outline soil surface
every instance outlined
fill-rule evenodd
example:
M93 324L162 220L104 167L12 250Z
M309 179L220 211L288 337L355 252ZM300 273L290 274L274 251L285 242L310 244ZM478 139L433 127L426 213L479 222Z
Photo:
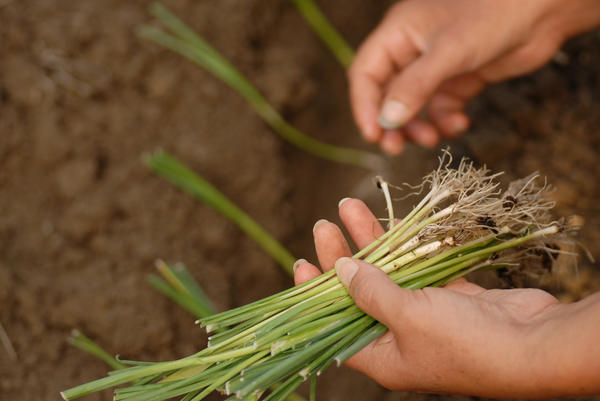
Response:
M145 281L157 258L185 263L220 309L232 308L291 286L291 279L252 241L222 217L149 172L140 160L142 155L161 146L189 164L255 218L296 255L315 260L310 230L318 217L336 221L337 200L347 196L363 197L381 215L383 206L368 172L324 161L295 149L271 131L238 95L205 72L179 56L136 37L135 27L149 20L146 1L0 0L0 321L15 349L16 359L0 346L0 400L59 400L58 391L104 375L108 368L101 362L69 346L66 340L72 328L81 330L112 353L139 360L165 360L184 356L204 345L206 338L191 316L153 290ZM555 184L559 214L581 214L586 223L578 239L599 260L600 254L600 190L598 186L600 143L600 35L593 33L569 42L553 63L533 75L488 89L470 108L475 123L471 133L451 145L456 154L466 154L496 170L505 170L509 179L538 170ZM206 1L172 0L165 4L186 20L247 75L294 125L315 137L331 143L367 148L356 132L348 106L344 72L287 1L232 0ZM440 397L390 392L351 370L331 368L322 378L318 393L323 400L420 400ZM341 7L322 1L325 12L353 46L357 46L382 16L390 2L348 1ZM597 266L582 258L577 269L560 270L542 283L565 300L576 300L600 287ZM439 151L410 147L404 155L392 161L390 181L415 183L435 165ZM92 400L111 400L109 392L88 397Z

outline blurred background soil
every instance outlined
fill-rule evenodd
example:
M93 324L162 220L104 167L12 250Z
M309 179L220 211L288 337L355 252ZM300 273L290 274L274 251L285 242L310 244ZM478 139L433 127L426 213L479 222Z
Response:
M237 94L183 58L136 37L135 26L149 20L146 1L0 0L0 319L17 353L15 361L0 347L0 400L58 400L58 391L104 375L108 368L101 362L67 345L68 332L76 327L111 351L127 359L164 360L184 356L204 345L205 335L189 315L154 291L145 281L157 258L185 263L220 309L237 306L289 287L291 281L261 249L224 218L150 173L140 160L143 153L162 147L181 158L252 215L297 255L315 260L310 228L319 217L336 221L337 200L347 196L362 197L382 216L382 203L368 172L320 160L291 147L271 131ZM507 179L524 176L537 169L555 184L559 215L580 214L586 221L578 240L600 259L600 163L600 35L596 32L569 42L553 63L531 76L491 88L471 105L474 127L467 136L450 144L457 155L465 154L495 170L505 170ZM344 71L307 27L289 1L271 0L176 1L165 4L199 31L248 76L292 123L311 135L331 143L368 148L359 137L349 110ZM421 400L441 397L389 392L363 376L345 369L329 369L318 389L322 400ZM319 1L327 15L354 47L374 28L391 2L347 1L343 3ZM578 267L564 268L539 283L566 300L576 300L600 287L597 266L581 257ZM435 165L439 151L412 147L392 162L389 181L415 183ZM111 400L107 392L87 398Z

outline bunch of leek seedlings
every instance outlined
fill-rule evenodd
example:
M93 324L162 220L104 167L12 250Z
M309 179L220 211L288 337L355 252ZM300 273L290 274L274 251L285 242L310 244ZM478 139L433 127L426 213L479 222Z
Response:
M179 396L186 401L203 399L215 390L227 395L232 399L257 400L263 396L266 401L282 400L308 378L313 379L334 362L342 363L386 331L385 327L363 312L356 306L332 270L306 283L247 305L198 320L210 335L207 348L182 359L165 362L146 362L122 361L131 367L111 372L107 377L63 391L63 398L70 400L111 387L129 383L134 383L115 390L115 401L164 400ZM475 270L511 266L530 253L539 253L540 249L554 250L544 245L549 238L564 230L562 224L552 221L548 213L553 204L546 196L546 184L535 175L511 183L505 191L499 190L498 175L463 160L456 169L451 168L448 159L443 159L440 168L424 178L419 193L428 191L407 216L393 224L385 234L354 256L380 267L400 286L411 289L442 285Z

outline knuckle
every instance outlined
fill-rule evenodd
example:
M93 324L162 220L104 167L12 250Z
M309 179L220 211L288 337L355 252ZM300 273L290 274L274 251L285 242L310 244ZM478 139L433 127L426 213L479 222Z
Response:
M558 299L549 293L541 289L535 288L530 288L532 289L527 289L529 297L535 297L535 298L540 304L549 305L555 304L559 302Z

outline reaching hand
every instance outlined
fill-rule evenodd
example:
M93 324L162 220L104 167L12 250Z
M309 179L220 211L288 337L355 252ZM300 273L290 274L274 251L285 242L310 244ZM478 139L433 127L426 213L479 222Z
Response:
M338 276L360 308L389 328L388 332L347 361L347 365L366 374L389 389L499 397L542 397L566 394L588 394L600 390L600 352L596 338L600 332L600 297L596 296L572 305L562 305L550 294L536 289L486 290L461 278L441 288L428 288L412 291L400 288L376 267L350 257L351 251L340 229L330 222L321 219L314 227L315 244L320 265L325 272L335 267ZM351 237L360 249L385 232L363 202L349 198L340 204L340 216ZM300 259L295 266L295 282L299 284L321 274L316 266ZM563 342L573 340L571 329L582 330L580 349Z
M451 137L459 135L468 128L469 120L464 111L467 102L488 84L528 73L540 67L548 61L566 39L600 24L600 3L596 0L405 0L392 7L382 22L361 46L349 71L350 94L354 117L366 140L380 143L385 152L392 154L400 153L407 139L425 146L435 146L440 136ZM420 117L420 111L426 107L429 122Z

